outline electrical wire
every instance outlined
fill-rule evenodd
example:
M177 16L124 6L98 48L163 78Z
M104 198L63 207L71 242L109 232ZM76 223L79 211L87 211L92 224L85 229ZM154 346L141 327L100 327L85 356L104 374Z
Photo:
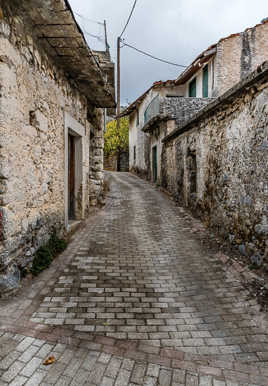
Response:
M83 31L84 35L86 35L96 39L101 42L105 42L105 40L100 36L102 35L96 35L91 33L87 31L84 25L80 22L79 24L81 27Z
M85 34L96 39L101 42L105 42L105 40L100 36L92 34L88 32L83 28L83 30L84 34Z
M137 3L137 0L135 0L130 14L127 21L125 26L120 36L120 38L121 38L125 31L129 23L135 8Z
M73 12L74 14L83 19L92 23L98 24L103 26L105 24L101 22L100 22L87 18L80 14L74 11Z
M133 49L134 50L142 54L154 59L162 62L168 64L179 67L183 68L187 68L187 66L182 65L175 63L162 59L161 59L150 54L131 45L130 45L123 40L122 41L123 44L122 47L126 46Z

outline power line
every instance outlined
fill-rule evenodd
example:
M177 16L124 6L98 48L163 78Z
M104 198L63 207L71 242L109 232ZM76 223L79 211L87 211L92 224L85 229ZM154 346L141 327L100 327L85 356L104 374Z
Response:
M83 28L83 30L84 34L85 34L98 40L102 42L105 42L105 40L100 36L92 34L88 32Z
M83 19L92 23L98 24L103 26L104 23L100 22L87 18L80 14L74 11L73 12L74 14Z
M123 47L126 46L133 49L138 52L154 59L162 62L168 64L179 67L183 68L187 68L187 66L182 65L178 64L162 59L161 59L143 51L131 45L130 45L124 41L122 41L123 45Z
M130 14L127 21L125 26L120 36L120 38L121 38L125 31L129 23L133 13L136 6L137 0L135 0Z
M105 40L100 36L102 35L96 35L89 32L88 32L82 23L79 23L83 31L84 35L86 35L96 39L101 42L105 42Z

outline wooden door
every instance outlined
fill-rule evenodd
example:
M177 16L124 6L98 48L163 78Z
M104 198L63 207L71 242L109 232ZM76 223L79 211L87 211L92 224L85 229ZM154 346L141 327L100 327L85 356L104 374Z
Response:
M154 146L152 149L152 159L153 175L153 182L156 182L157 180L157 146Z
M75 137L69 134L68 137L68 164L69 168L68 173L68 184L69 202L68 215L69 219L75 219Z

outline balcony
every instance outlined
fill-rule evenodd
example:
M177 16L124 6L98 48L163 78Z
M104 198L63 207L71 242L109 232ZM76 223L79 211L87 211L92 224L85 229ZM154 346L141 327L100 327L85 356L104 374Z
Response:
M160 97L158 96L156 96L150 103L146 109L144 113L144 125L146 125L146 123L152 119L152 118L160 113L160 102L161 104Z
M166 97L156 96L151 102L148 106L144 114L144 125L142 130L145 132L149 132L151 128L155 126L155 123L160 121L164 119L166 120L171 119L175 120L176 126L179 126L190 119L195 114L209 103L213 102L215 98L207 98L185 97Z

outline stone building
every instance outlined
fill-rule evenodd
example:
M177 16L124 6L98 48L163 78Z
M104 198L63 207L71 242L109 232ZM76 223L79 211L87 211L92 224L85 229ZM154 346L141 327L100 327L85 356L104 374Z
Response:
M161 170L162 168L162 139L178 126L189 119L193 114L201 109L214 99L208 98L194 98L174 97L168 96L163 98L159 98L159 110L158 114L153 116L143 127L142 131L147 134L148 150L148 171L147 178L153 182L160 184L163 174Z
M129 115L129 169L132 171L145 178L160 182L161 156L161 140L166 135L169 130L190 117L190 116L212 100L208 98L200 98L184 97L184 86L177 85L175 80L171 80L164 82L155 82L149 90L148 90L127 108L120 116ZM158 125L161 121L161 127Z
M142 176L161 183L161 141L171 128L188 119L197 111L213 100L208 98L217 98L237 83L264 61L268 59L268 21L264 19L262 23L241 33L234 34L222 39L216 44L209 47L196 58L179 76L176 80L164 82L157 82L126 109L122 115L129 115L130 122L129 139L129 164L130 170L136 172Z
M162 186L169 191L179 203L193 209L194 213L199 215L205 223L213 228L223 236L238 246L241 252L250 257L253 262L260 264L264 258L268 259L268 62L265 62L243 80L200 111L187 121L179 125L163 139L161 179Z
M181 86L175 86L175 81L169 81L163 82L155 82L149 89L127 108L121 113L121 116L129 116L129 170L135 172L147 179L150 168L149 149L149 138L142 130L145 124L159 112L160 104L160 100L169 96L175 96L180 95Z
M266 60L268 59L268 20L264 18L263 22L240 33L236 33L219 40L219 42L209 47L196 58L179 76L176 81L176 85L180 85L183 88L184 96L195 97L218 97L244 78Z
M94 52L88 47L82 32L76 22L67 0L48 0L10 1L0 0L0 208L0 290L2 294L18 279L20 269L31 263L35 251L42 245L46 243L52 232L63 233L71 228L73 222L85 219L90 205L95 205L102 190L103 174L103 108L114 107L114 67L107 52Z

